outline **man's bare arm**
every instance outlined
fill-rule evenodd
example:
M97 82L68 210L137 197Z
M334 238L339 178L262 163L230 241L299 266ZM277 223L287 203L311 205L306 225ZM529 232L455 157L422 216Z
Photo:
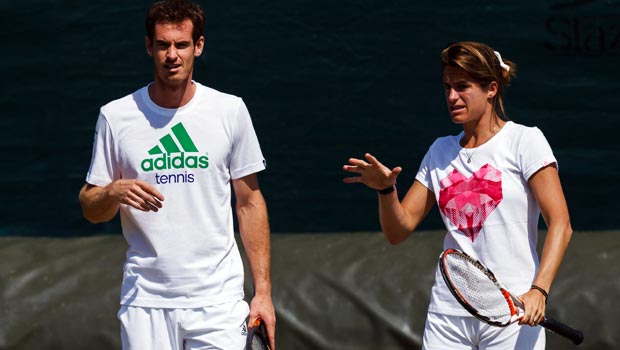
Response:
M97 223L106 222L112 220L117 213L122 203L143 211L158 211L162 206L162 202L164 198L153 186L141 180L130 179L128 180L122 179L115 181L104 187L94 185L86 183L82 188L79 195L79 199L84 217L89 221L93 223Z
M271 348L275 350L275 312L271 296L270 259L270 234L266 204L258 185L256 173L236 180L232 180L236 198L236 209L241 237L250 267L254 283L255 293L250 305L249 325L251 326L257 318L262 319L267 329L271 344Z

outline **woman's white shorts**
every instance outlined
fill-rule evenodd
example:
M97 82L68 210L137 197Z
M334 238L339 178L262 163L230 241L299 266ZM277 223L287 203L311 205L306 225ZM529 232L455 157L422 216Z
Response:
M505 327L496 327L483 322L474 317L452 316L430 312L428 312L423 339L423 350L443 350L447 349L454 350L544 350L546 341L544 329L540 326L532 327L527 325L521 326L515 323Z

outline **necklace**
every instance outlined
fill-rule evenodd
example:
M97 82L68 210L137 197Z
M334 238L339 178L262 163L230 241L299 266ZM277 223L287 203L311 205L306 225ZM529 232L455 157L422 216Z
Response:
M474 155L480 147L482 144L486 143L486 141L482 143L481 142L480 146L476 147L475 148L471 154L469 152L467 148L463 147L463 148L465 151L467 158L467 162L468 164L472 162L471 161ZM489 139L494 136L498 129L497 126L493 126L493 127L491 130L491 135L489 138Z
M467 158L467 163L471 163L472 158L474 154L475 154L478 149L479 148L475 148L473 152L471 154L469 153L467 148L464 148Z

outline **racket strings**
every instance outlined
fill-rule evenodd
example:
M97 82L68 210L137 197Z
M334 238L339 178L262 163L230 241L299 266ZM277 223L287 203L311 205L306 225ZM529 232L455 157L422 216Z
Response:
M251 348L246 350L267 350L269 349L267 345L265 344L264 340L261 339L258 334L254 334L254 335L251 340Z
M489 318L490 321L504 323L508 323L512 315L510 305L502 291L491 278L487 274L471 261L465 257L455 254L450 254L446 257L445 264L449 277L454 287L465 301L478 311L479 315Z
M249 332L245 350L271 350L268 344L269 342L264 324L259 321L253 328L251 328Z

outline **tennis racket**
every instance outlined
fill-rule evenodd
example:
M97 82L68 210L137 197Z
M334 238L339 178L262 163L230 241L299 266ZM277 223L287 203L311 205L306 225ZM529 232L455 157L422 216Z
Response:
M270 350L269 344L269 340L267 334L265 326L261 319L257 319L254 323L252 328L249 330L246 342L245 350Z
M504 327L518 320L524 307L523 303L512 293L506 289L490 270L481 263L465 253L455 249L447 249L440 255L439 262L440 271L450 291L461 305L474 316L482 321L495 326ZM549 330L570 340L577 345L583 341L583 333L555 320L545 317L540 325Z

